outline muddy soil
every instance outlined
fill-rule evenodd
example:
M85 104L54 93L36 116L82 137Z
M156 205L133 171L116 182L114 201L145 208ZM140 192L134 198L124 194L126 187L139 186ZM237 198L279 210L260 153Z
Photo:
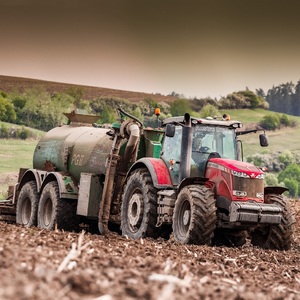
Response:
M114 233L104 236L97 235L86 232L74 233L59 231L48 231L35 228L28 229L17 225L0 222L0 299L12 300L57 299L65 300L74 299L95 299L99 300L128 299L158 299L162 300L181 299L293 299L300 299L300 201L292 201L296 217L294 241L291 250L285 251L264 250L253 246L248 242L239 248L181 245L172 240L155 240L149 239L131 240Z

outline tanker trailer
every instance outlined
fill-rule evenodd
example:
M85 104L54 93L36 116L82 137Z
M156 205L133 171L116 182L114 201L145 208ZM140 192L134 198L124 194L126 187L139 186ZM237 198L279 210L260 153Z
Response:
M68 119L68 125L57 127L47 132L37 145L33 157L33 169L20 169L18 182L14 187L10 187L8 200L1 201L0 208L0 215L2 220L14 221L27 227L36 226L40 228L51 229L56 228L70 230L76 229L81 222L98 224L98 216L103 220L99 223L102 231L106 230L109 221L120 224L120 194L126 173L131 165L139 155L159 155L161 145L159 140L163 133L158 130L143 132L142 124L134 117L119 109L120 115L120 122L114 123L112 128L103 128L95 127L94 122L100 117L96 116L78 114L74 112L65 115Z

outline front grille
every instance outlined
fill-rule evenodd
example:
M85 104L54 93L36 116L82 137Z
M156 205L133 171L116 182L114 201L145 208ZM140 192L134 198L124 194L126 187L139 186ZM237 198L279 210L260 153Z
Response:
M233 184L233 190L236 191L242 192L246 192L246 197L249 198L258 198L258 195L263 195L264 189L264 182L262 179L246 178L233 176L232 178Z

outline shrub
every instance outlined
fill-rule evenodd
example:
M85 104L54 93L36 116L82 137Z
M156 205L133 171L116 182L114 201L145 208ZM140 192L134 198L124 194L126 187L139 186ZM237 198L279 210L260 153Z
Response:
M271 173L265 173L265 182L266 186L278 186L278 180L275 174Z
M278 116L278 114L269 114L265 116L264 116L259 125L263 128L267 130L275 130L279 128L280 126L280 120Z
M289 195L293 197L298 196L299 186L298 182L294 179L285 178L284 183L285 187L289 189Z
M288 150L286 150L282 152L279 151L274 153L266 153L264 154L258 153L251 156L247 157L247 162L251 163L259 167L265 167L267 168L269 172L278 172L283 171L288 165L295 164L299 164L300 162L300 156Z
M201 110L200 112L200 116L203 118L210 117L218 116L219 114L219 112L216 106L210 104L206 104Z
M30 130L25 128L23 125L21 129L17 129L16 134L16 138L22 139L23 140L27 139L30 135Z
M9 132L8 128L5 124L1 123L0 132L0 138L9 138L10 135Z

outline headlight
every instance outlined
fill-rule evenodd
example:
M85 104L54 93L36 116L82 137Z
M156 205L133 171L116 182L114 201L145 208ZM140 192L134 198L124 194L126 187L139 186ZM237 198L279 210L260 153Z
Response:
M232 175L238 177L246 178L250 178L250 177L247 173L243 172L240 172L232 170Z
M246 197L247 196L247 192L245 191L241 191L233 190L233 196L242 197Z
M258 179L264 179L264 174L260 174L255 177Z

